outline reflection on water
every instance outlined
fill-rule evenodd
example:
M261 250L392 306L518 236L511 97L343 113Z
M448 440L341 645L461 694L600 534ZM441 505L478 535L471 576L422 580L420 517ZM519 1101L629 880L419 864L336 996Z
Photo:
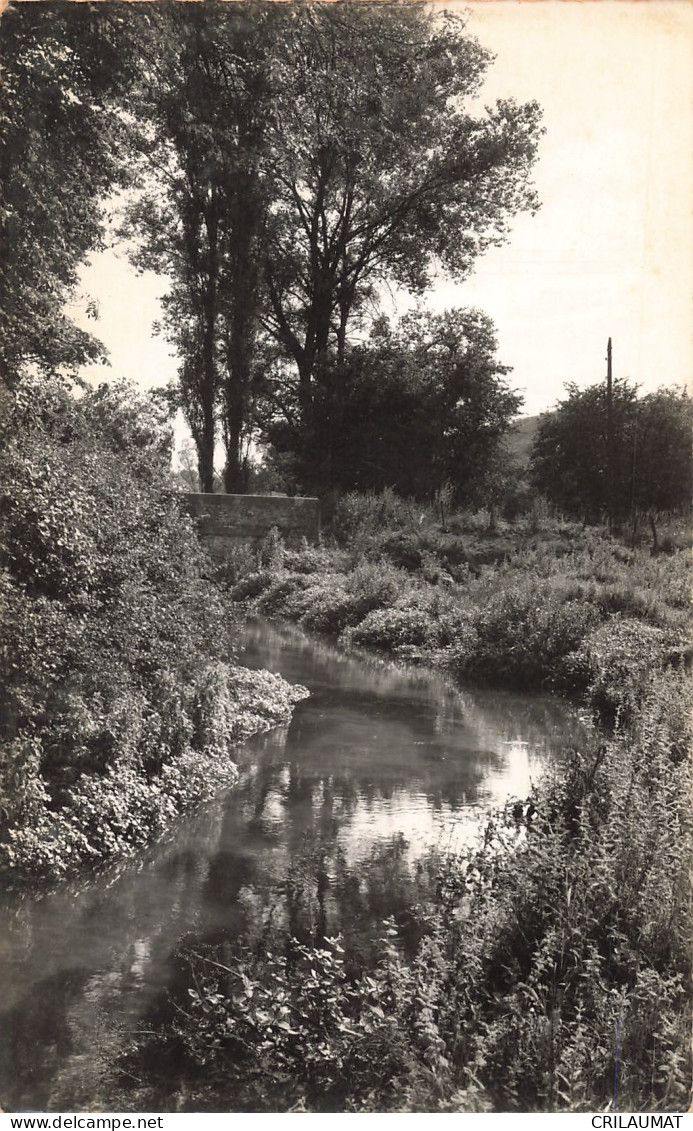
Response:
M7 1110L109 1110L108 1067L115 1050L171 981L173 952L183 933L206 939L233 937L270 904L281 901L278 913L291 924L296 913L287 876L308 845L318 845L325 906L340 898L337 856L360 862L381 839L402 833L416 854L429 845L455 847L474 836L481 812L511 795L525 797L533 780L580 736L578 717L556 701L496 693L456 692L440 678L338 651L295 630L259 623L247 627L244 661L250 667L266 667L308 687L312 696L298 705L291 724L249 742L239 754L242 770L238 785L178 828L173 839L155 847L116 877L103 877L79 891L66 889L38 901L7 897L0 918L0 1105Z
M250 666L265 666L309 687L312 697L299 705L282 745L270 754L276 736L267 738L258 773L265 778L257 796L256 818L266 830L296 823L298 833L329 828L352 859L380 837L402 831L415 848L439 843L455 846L475 834L477 813L512 796L526 797L532 783L563 748L577 741L580 722L558 701L494 692L458 692L441 678L415 670L407 670L360 655L345 654L330 645L304 636L294 629L275 630L268 648L266 625L250 626L245 661Z

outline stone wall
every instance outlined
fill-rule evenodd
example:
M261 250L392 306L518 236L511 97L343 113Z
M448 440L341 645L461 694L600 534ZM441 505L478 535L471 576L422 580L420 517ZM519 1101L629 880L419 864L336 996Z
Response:
M185 497L188 512L195 519L201 539L214 558L223 560L230 545L246 542L257 545L272 527L277 527L288 545L297 545L304 537L311 543L317 542L320 526L319 502L316 498L276 496L187 493Z

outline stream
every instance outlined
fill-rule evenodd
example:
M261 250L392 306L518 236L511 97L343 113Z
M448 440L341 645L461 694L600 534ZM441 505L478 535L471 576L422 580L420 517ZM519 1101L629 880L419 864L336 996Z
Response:
M533 783L581 738L579 714L557 699L455 689L438 676L337 649L288 626L252 621L246 628L241 661L248 666L266 668L310 689L310 698L298 704L290 724L253 739L233 754L240 768L239 784L178 825L168 838L122 868L40 898L4 896L0 908L0 1107L10 1111L114 1110L108 1090L108 1065L175 978L174 956L182 935L206 942L233 939L286 896L286 878L311 851L319 855L328 874L337 866L362 867L378 847L391 840L411 861L431 847L459 849L476 837L486 811L511 796L526 797Z

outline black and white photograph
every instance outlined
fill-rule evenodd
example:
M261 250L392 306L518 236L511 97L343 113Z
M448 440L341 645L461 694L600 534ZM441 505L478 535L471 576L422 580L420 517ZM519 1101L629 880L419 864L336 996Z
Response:
M0 1105L7 1128L166 1128L166 1118L215 1114L595 1114L584 1126L677 1127L692 1104L691 1003L693 436L693 4L682 0L7 0L0 4Z

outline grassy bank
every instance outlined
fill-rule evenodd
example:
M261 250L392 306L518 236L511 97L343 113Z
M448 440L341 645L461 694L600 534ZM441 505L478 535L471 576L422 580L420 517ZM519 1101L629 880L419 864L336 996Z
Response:
M528 689L550 688L581 699L599 720L594 738L570 754L563 777L542 783L530 798L493 816L480 847L455 856L432 856L403 882L406 905L376 928L371 948L354 937L355 910L325 927L313 912L320 880L304 876L305 929L270 926L239 943L189 955L173 1023L140 1046L136 1059L157 1047L178 1058L189 1109L352 1111L601 1110L614 1103L617 1110L685 1110L690 1084L690 688L686 670L691 561L686 550L656 557L570 525L536 521L484 535L484 522L463 515L456 530L361 520L334 548L288 553L276 539L264 547L265 566L236 579L234 594L262 611L400 658L439 666L460 679ZM359 894L369 883L363 867L350 878L337 868L332 880ZM393 884L391 859L381 865Z
M578 697L591 705L602 722L624 724L632 715L652 677L681 666L687 658L692 561L686 548L653 557L647 547L631 548L575 524L530 519L489 532L482 515L449 518L445 534L434 522L425 527L416 513L395 511L389 525L367 511L359 523L337 525L342 541L330 548L287 551L276 541L264 547L265 567L245 572L231 588L232 596L266 615L294 621L308 629L336 637L341 644L362 646L402 660L443 668L460 681L534 691L551 690Z

